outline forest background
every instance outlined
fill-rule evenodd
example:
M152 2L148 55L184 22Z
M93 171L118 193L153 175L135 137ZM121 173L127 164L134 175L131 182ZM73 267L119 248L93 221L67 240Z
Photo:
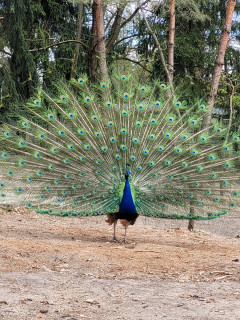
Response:
M17 106L16 101L26 102L40 86L51 88L53 82L61 78L68 80L72 77L78 77L86 74L91 82L103 80L107 81L116 68L123 71L130 68L137 79L152 81L156 79L160 81L170 83L176 92L181 92L181 96L189 102L201 99L212 103L213 115L224 118L226 122L240 119L240 2L231 0L170 0L148 1L108 1L96 0L92 1L36 0L0 0L0 112L5 117ZM219 58L224 32L228 36L226 54ZM218 95L213 88L217 81Z

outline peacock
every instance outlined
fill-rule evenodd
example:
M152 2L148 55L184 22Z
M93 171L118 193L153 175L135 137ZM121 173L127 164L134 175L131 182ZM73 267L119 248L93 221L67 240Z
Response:
M77 216L81 217L107 215L106 222L113 226L113 239L116 240L116 226L118 219L125 228L125 243L128 226L134 224L138 216L171 219L204 220L217 218L237 206L239 194L239 174L237 168L239 162L238 145L240 141L240 132L230 133L221 119L213 119L209 127L204 127L204 118L209 109L201 100L191 104L175 93L172 87L161 82L139 84L131 73L127 74L116 73L109 82L90 84L86 75L73 79L69 83L61 82L55 84L51 90L39 89L34 97L25 104L18 106L18 113L12 114L8 123L1 124L0 165L0 205L24 206L37 212L57 216Z

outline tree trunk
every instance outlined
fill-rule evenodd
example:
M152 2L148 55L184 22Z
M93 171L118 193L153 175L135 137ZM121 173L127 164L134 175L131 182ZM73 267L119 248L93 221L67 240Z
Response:
M78 5L78 11L77 26L77 30L76 41L78 41L75 46L74 57L71 70L71 78L75 78L76 74L77 67L79 54L80 44L79 42L81 41L82 26L83 14L83 4L81 1Z
M210 92L208 102L209 113L207 115L205 119L205 126L207 127L211 124L212 113L217 93L222 70L224 63L224 59L227 46L228 42L229 35L231 31L232 19L233 14L236 3L236 0L228 0L226 13L226 17L224 26L219 46L217 57L215 63Z
M96 24L96 7L95 2L93 2L92 7L92 21L91 38L91 42L89 52L89 78L90 82L96 82L97 80L97 43Z
M168 52L168 65L169 77L169 81L172 85L173 81L174 69L174 52L175 34L175 0L170 0L170 14L169 33Z
M102 0L94 0L93 5L95 8L94 12L95 14L96 31L97 39L97 49L98 63L99 69L98 80L107 81L108 81L108 73L106 61L106 44L105 40L104 21L104 17L103 13Z
M111 51L112 48L119 35L121 27L121 24L122 16L125 6L123 7L119 7L117 10L116 16L112 26L112 29L110 35L109 40L107 44L107 54L110 50Z

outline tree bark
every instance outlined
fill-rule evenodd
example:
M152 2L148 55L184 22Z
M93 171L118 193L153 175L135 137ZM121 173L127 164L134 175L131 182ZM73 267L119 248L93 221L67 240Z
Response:
M175 0L170 0L170 14L169 33L168 52L168 65L169 79L171 84L173 83L174 67L174 53L175 35Z
M119 7L117 10L116 14L115 19L112 26L112 30L110 34L110 38L107 44L107 48L106 49L108 54L109 50L110 52L112 48L119 35L121 27L121 24L122 16L125 6L123 7Z
M224 59L227 46L228 42L229 35L231 31L232 19L236 3L236 0L228 0L226 14L225 22L220 42L217 57L215 63L210 92L208 101L208 105L209 111L205 119L205 127L208 127L210 125L212 117L212 113L219 85L222 69L224 65Z
M93 4L95 7L95 11L94 9L95 15L97 42L97 46L98 64L99 68L98 79L107 82L108 80L108 73L106 59L106 44L104 26L104 17L102 4L102 0L94 0Z
M78 5L78 11L77 26L77 30L76 41L77 41L75 46L74 57L71 70L71 78L74 78L76 75L77 66L78 62L79 53L81 37L82 29L83 11L83 4L81 1Z
M97 42L96 23L96 7L95 2L93 2L92 7L92 21L91 38L91 42L89 50L89 78L90 82L96 82L97 80Z

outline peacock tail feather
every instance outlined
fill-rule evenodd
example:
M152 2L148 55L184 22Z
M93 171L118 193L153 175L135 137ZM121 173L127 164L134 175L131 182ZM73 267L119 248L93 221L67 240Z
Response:
M151 217L179 219L212 219L226 213L238 204L239 192L239 175L236 167L240 157L235 147L240 140L240 134L235 133L226 141L227 128L220 122L215 119L208 128L204 128L203 119L208 109L201 101L191 106L179 98L164 84L157 82L152 86L148 84L142 85L136 84L131 75L116 75L112 82L90 86L85 75L77 80L72 79L70 85L62 83L56 88L57 95L42 90L24 106L19 109L19 114L14 115L15 121L3 124L1 129L0 190L0 205L10 204L17 206L23 205L42 213L64 216L90 216L118 212L124 188L126 165L130 167L131 175L129 179L133 200L138 214Z

